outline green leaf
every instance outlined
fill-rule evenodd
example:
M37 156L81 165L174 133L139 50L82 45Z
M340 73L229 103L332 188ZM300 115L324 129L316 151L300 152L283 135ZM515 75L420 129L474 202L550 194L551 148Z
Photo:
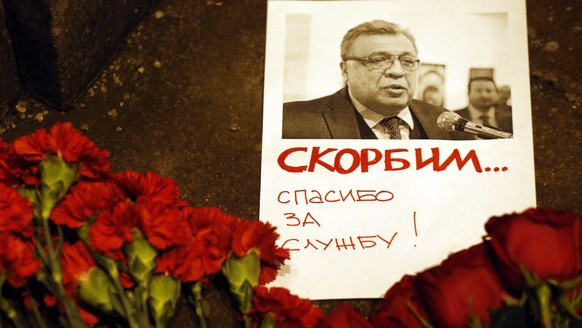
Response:
M524 308L516 306L504 306L504 307L491 311L491 328L527 328L526 312Z
M567 313L575 319L582 322L582 318L578 312L577 307L568 299L566 295L562 293L558 297L558 303L561 307Z
M520 264L519 267L523 277L525 284L526 287L530 289L534 289L538 287L542 282L536 274L527 270L524 266Z
M579 276L568 281L563 282L560 284L556 284L558 288L559 288L563 291L570 290L577 286L579 286L582 281L582 275L579 275Z

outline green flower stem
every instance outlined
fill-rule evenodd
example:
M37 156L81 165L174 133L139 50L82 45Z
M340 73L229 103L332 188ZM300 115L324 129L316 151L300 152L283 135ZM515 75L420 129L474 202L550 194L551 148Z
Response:
M56 257L53 247L52 238L50 231L49 222L49 218L43 218L45 217L41 218L42 228L44 235L44 239L48 249L48 263L51 269L53 268Z
M156 259L158 254L156 249L149 243L143 234L139 229L135 228L132 230L133 238L133 242L124 244L124 251L127 257L128 267L128 271L137 283L138 287L134 289L134 294L135 298L133 303L136 307L138 318L145 323L149 322L148 302L150 285L152 280L153 274L157 264Z
M232 251L227 260L223 263L222 272L228 281L231 294L236 298L239 304L239 308L244 316L245 327L251 327L251 319L248 315L252 307L253 288L258 286L260 271L261 270L260 261L259 250L253 248L248 251L246 255L242 257L238 257Z
M537 298L541 319L541 323L543 328L552 328L552 315L550 307L550 303L551 291L549 286L545 283L538 286L535 291Z
M260 326L260 328L276 328L277 324L274 319L274 314L271 312L269 312L264 318L261 323Z
M245 281L241 287L240 289L244 294L243 302L241 303L240 307L243 313L245 325L245 328L251 328L252 326L252 319L249 315L250 312L252 308L252 303L253 289L254 287L247 281Z
M195 306L196 313L199 320L200 328L207 328L206 319L206 302L203 298L202 293L202 282L198 281L192 286L191 290L194 296Z
M434 328L431 323L430 323L424 318L422 316L413 305L410 301L409 303L408 301L407 306L413 313L419 321L424 328Z
M8 300L2 297L0 297L0 307L2 310L6 315L13 323L17 328L26 328L27 326L23 319L15 308L11 301Z
M48 258L47 258L43 248L38 238L37 239L34 245L36 254L40 261L43 267L47 267L47 269L49 265L47 264L49 263Z
M27 326L19 312L15 309L13 302L7 299L0 295L0 308L6 315L14 324L18 328L26 328ZM1 290L6 280L6 276L4 273L0 275L0 290Z
M65 293L62 281L62 273L60 263L60 251L62 248L63 239L62 232L59 227L59 236L57 250L53 249L52 237L50 233L49 221L48 218L41 218L45 241L47 243L48 253L48 257L40 245L36 248L44 255L38 256L45 259L43 265L51 279L45 279L44 281L47 286L53 293L53 294L64 308L67 322L70 327L87 327L80 315L76 305Z
M41 328L46 328L46 324L38 310L38 305L36 301L34 299L31 292L29 287L27 286L25 289L25 291L29 299L30 299L33 316L35 320L36 326L36 327Z
M140 326L136 321L134 317L135 313L127 296L124 289L121 285L119 281L119 273L115 263L113 260L105 257L100 254L91 251L93 257L100 267L106 271L115 289L118 294L125 312L124 314L120 313L123 316L128 320L129 327L133 328L148 327L146 326Z
M578 314L577 310L570 301L565 294L562 293L558 298L558 302L567 313L578 321L582 321L582 316L579 315L581 314Z
M64 244L64 237L63 232L61 226L57 226L58 239L57 240L57 245L55 253L58 257L57 258L59 261L58 260L59 268L60 268L60 258Z
M61 304L65 309L67 321L70 327L74 328L81 327L87 327L87 326L80 316L78 309L75 303L71 298L67 296L64 290L62 283L59 284L57 284L58 295L59 296L55 295Z
M139 296L138 294L137 297L140 297L140 305L138 311L138 316L139 326L142 327L147 327L148 324L149 326L149 313L147 305L148 297L148 286L146 286L150 284L144 284L139 292Z
M115 261L100 254L93 251L91 251L92 257L99 266L106 272L118 295L125 313L118 313L125 317L128 322L129 327L134 328L138 328L140 327L136 322L134 318L135 313L127 296L124 289L119 282L119 273ZM90 226L85 223L77 232L79 237L84 243L87 248L91 250L91 248L89 244L88 233Z
M114 285L114 286L120 297L122 304L123 307L125 311L125 316L128 321L129 327L133 328L146 327L137 323L134 317L135 316L135 312L132 307L130 302L125 293L125 291L119 282L118 279L113 279L112 277L112 281L115 280Z

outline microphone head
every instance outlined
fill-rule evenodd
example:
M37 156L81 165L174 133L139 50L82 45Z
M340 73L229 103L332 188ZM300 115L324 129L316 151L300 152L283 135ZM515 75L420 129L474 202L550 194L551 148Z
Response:
M450 132L457 130L455 128L456 123L460 117L460 115L450 111L446 111L442 113L441 113L437 119L437 124L441 129Z

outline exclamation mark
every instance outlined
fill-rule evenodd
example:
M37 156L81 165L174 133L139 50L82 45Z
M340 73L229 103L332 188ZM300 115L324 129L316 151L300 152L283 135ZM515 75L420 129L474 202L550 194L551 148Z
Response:
M416 222L416 212L417 211L413 212L413 216L414 230L415 236L418 237L417 227ZM413 246L416 247L416 244Z

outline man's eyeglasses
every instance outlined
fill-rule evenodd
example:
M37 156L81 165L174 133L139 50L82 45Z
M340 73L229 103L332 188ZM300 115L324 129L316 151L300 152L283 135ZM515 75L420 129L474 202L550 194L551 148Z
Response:
M420 61L418 58L408 55L397 56L385 54L378 54L365 57L348 57L344 60L354 60L358 61L362 63L368 68L372 70L381 70L383 71L390 68L394 63L396 59L400 62L400 64L404 70L408 72L412 72L418 70L420 66Z

